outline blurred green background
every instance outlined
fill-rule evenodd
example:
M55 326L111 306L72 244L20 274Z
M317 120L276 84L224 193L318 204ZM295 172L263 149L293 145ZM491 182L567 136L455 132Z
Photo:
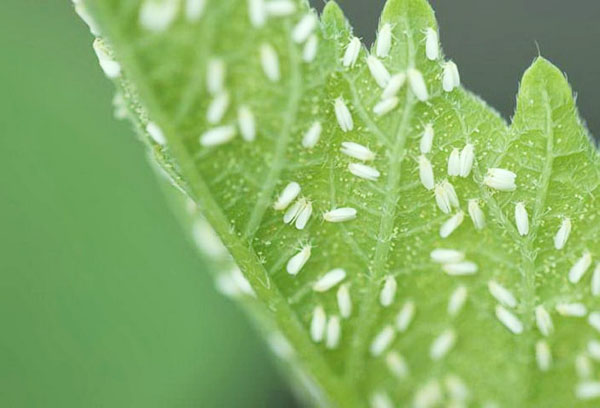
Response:
M2 189L0 201L0 260L1 282L0 307L0 407L256 407L288 405L287 387L273 368L270 357L245 318L233 304L216 293L204 265L180 229L146 161L146 155L128 123L114 121L111 111L112 85L102 76L91 48L92 37L73 12L70 1L24 0L2 0L0 16L1 86L0 119L0 175Z
M92 39L84 25L75 17L69 0L3 0L0 9L0 188L0 322L0 407L287 407L295 405L264 347L241 312L215 292L203 264L184 235L171 212L130 126L112 118L112 87L101 74L90 46ZM600 25L595 23L600 6L591 1L560 2L556 0L435 0L446 52L459 64L465 84L509 117L512 111L519 78L536 54L536 39L544 54L569 73L569 79L580 94L579 105L592 130L600 128L600 118L596 113L600 92L598 76ZM342 4L365 41L371 41L383 0L345 0Z

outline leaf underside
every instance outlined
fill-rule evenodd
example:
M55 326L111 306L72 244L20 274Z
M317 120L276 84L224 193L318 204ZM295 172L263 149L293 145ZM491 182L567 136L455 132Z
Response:
M443 55L433 61L426 57L426 32L438 29L433 12L425 0L389 0L382 14L380 28L390 24L392 34L389 55L380 59L392 75L416 68L424 77L430 98L420 102L408 81L398 92L398 106L380 117L372 111L383 93L365 63L370 51L362 47L355 65L346 68L341 62L353 33L336 3L328 3L313 33L318 45L314 61L304 62L305 42L292 39L298 23L311 10L303 1L294 1L296 11L284 17L270 17L258 28L249 17L249 7L262 2L237 0L207 0L201 16L186 19L186 3L168 0L155 4L176 7L172 21L156 30L139 23L146 3L140 0L90 0L85 6L98 22L105 46L123 68L116 79L119 94L155 161L199 208L188 214L202 245L207 246L225 269L232 261L212 242L199 214L211 224L244 276L227 282L230 272L216 278L259 318L267 336L312 404L343 407L432 406L544 407L597 406L600 395L594 341L600 337L593 320L600 303L592 288L600 275L600 159L578 115L570 87L558 68L538 57L522 78L515 115L510 126L480 99L461 87L446 93L442 88L445 65ZM426 125L434 126L433 148L424 155L432 164L436 185L447 180L453 185L460 203L447 214L437 205L434 190L425 189L419 177L420 143ZM273 209L276 198L291 181L301 185L300 196L312 204L312 215L303 230L281 221L286 211ZM206 115L216 97L207 90L208 63L218 58L226 68L224 86L231 100L222 118L209 125ZM477 273L457 276L444 272L445 266L432 260L431 251L442 248L460 251L467 261L477 265ZM362 162L339 151L343 142L360 143L376 155L364 163L381 173L374 181L355 176L347 166ZM462 150L468 143L474 147L474 165L467 177L448 176L448 159L454 149ZM505 168L517 174L515 191L498 191L484 183L489 168ZM223 124L235 127L237 136L219 146L203 146L198 139L208 131ZM256 123L256 140L247 141L239 134L238 107L247 106ZM268 79L261 58L262 44L270 44L278 56L280 79ZM347 272L344 281L323 292L314 291L313 284L336 267ZM331 331L321 340L311 332L314 310L321 306ZM336 117L335 100L342 97L353 119L352 130L343 132ZM324 213L343 206L355 209L357 218L338 223L324 221ZM296 276L286 272L288 260L309 245L311 256ZM303 136L317 121L322 125L321 137L313 148L303 147ZM485 217L485 227L477 230L469 214L469 200L476 200ZM440 226L462 211L465 220L446 238L440 237ZM342 284L348 290L352 309L349 317L342 317L337 293ZM568 217L573 227L562 250L555 247L555 236ZM515 205L523 202L530 226L524 235L516 223ZM449 300L461 286L467 295L463 307L449 314ZM398 326L397 316L411 303L416 313L407 328ZM157 143L145 130L151 120L166 136L166 144ZM535 313L541 307L548 312L554 329L545 331ZM573 265L591 259L575 284L568 278ZM386 329L391 341L375 352L373 341ZM504 323L497 317L499 302L510 315ZM335 343L332 317L340 322L339 342ZM249 282L251 289L233 290L241 282ZM490 280L509 292L490 290ZM383 286L392 300L381 303Z

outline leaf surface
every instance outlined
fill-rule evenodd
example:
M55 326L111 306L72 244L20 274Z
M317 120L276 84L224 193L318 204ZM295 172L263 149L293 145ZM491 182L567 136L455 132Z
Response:
M302 30L316 14L303 2L267 1L272 10L292 3L295 11L285 16L267 16L263 25L251 17L262 1L207 0L201 13L193 14L192 1L91 0L84 5L98 23L105 59L123 66L115 79L124 104L159 165L194 202L242 271L218 276L222 287L239 296L266 328L268 337L314 403L341 407L434 406L593 406L600 394L594 361L600 358L600 319L597 287L600 292L599 156L578 116L571 89L557 67L538 57L523 77L511 126L472 93L460 87L447 92L442 85L449 74L444 57L428 59L427 33L438 33L433 12L425 0L389 0L382 14L378 41L371 51L392 75L409 73L389 112L378 114L386 75L374 75L368 65L369 52L362 46L354 65L343 64L353 34L338 5L329 2L313 30ZM453 155L467 157L468 144L474 151L473 165L463 178L448 167ZM302 192L284 209L273 207L279 195L292 181L300 186ZM284 215L297 203L307 216L309 203L313 210L306 222L284 223ZM223 144L207 146L218 127L236 135ZM420 175L426 163L431 163L435 187L427 188ZM431 150L422 148L422 137L430 124L434 134ZM344 270L342 282L319 281L337 268ZM298 270L288 263L303 250L310 255ZM515 188L502 170L491 181L489 169L505 169L516 175ZM225 66L222 87L210 71ZM390 27L392 48L386 56L384 33ZM321 128L319 141L308 142L306 133ZM421 73L428 96L425 100L414 71ZM352 208L338 213L350 219L331 223L340 208ZM452 204L451 184L459 202ZM197 235L206 246L209 235ZM314 60L308 48L316 45Z

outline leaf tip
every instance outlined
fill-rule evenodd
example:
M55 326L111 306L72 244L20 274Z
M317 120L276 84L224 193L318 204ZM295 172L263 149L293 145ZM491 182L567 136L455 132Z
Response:
M432 27L437 26L433 10L427 0L387 0L381 15L381 23L397 21L399 16L405 15L410 17L411 20L421 20L422 25Z
M554 95L560 95L563 97L572 98L572 91L567 79L561 70L555 65L547 59L541 56L538 56L524 73L521 83L521 90L533 88L545 88Z
M328 1L325 6L322 13L321 19L324 26L326 32L333 36L340 33L349 32L350 28L342 10L339 6L335 1Z

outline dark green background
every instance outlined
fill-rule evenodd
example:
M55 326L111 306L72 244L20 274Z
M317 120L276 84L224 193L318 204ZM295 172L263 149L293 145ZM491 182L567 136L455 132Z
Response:
M230 303L216 294L203 264L176 223L147 164L143 147L136 141L128 124L113 121L111 108L112 88L99 71L91 47L91 36L73 14L69 0L2 0L0 11L0 323L0 407L270 407L293 405L283 382L244 316ZM596 111L600 93L598 70L600 28L596 21L600 7L593 1L522 0L434 0L446 52L459 64L466 85L510 117L520 75L537 53L535 39L544 54L565 70L579 95L579 105L592 130L600 129L600 118ZM341 2L365 40L371 40L383 1L347 0Z

